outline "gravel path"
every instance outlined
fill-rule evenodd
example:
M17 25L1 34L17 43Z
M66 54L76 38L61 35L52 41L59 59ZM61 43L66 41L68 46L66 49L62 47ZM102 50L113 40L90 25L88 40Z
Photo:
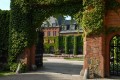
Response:
M82 80L80 76L81 75L79 75L83 65L83 62L77 61L70 61L58 58L59 59L53 58L45 58L44 64L43 68L40 69L36 71L27 73L23 73L15 75L3 77L0 77L0 80Z

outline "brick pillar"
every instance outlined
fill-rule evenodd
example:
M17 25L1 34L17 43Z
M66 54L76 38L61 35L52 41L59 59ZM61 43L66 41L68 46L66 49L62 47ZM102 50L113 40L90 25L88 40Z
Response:
M35 65L35 53L36 47L37 46L33 45L30 50L30 57L31 65Z
M35 65L35 52L36 48L34 44L31 48L25 48L25 49L23 53L22 55L21 53L20 59L22 59L22 63L26 64L28 69L31 69L32 65Z
M93 78L104 77L104 57L105 49L104 51L105 47L105 36L103 35L98 36L94 35L90 35L92 36L86 37L84 39L84 53L85 57L84 64L84 70L87 69L88 69L88 74L89 78Z
M29 67L30 69L30 63L31 65L30 60L30 49L29 48L25 48L25 49L22 55L21 60L22 58L22 63L26 64L28 69Z

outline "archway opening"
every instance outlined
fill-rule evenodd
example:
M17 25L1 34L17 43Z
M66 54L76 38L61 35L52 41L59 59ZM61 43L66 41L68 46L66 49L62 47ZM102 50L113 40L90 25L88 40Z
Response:
M120 74L120 35L117 35L113 37L110 43L110 75L117 76L119 76Z
M63 58L65 57L70 58L70 55L72 55L71 59L73 56L74 55L81 54L83 53L79 53L79 49L76 48L81 47L83 47L82 38L82 33L84 32L79 32L79 27L81 28L81 26L80 26L75 26L80 24L76 24L76 23L69 20L63 21L64 22L57 20L57 23L55 18L55 21L54 19L50 17L46 20L48 21L44 21L40 28L41 30L44 34L43 40L45 41L43 42L44 48L44 53L40 56L36 57L36 61L37 61L36 64L37 64L44 67L45 71L49 70L48 71L56 73L57 71L57 73L61 73L70 75L71 74L75 75L79 75L83 65L83 55L81 55L82 59L81 63L79 58L79 62L78 60L79 56L78 56L75 58L72 59L76 59L77 59L75 63L75 60L73 62L69 60L68 61ZM60 28L64 28L63 27L65 28L68 27L69 24L69 29L65 30ZM40 49L40 48L41 47L37 48L37 51L41 50ZM37 60L38 57L39 59L39 61L41 60L41 62L39 62ZM35 54L40 54L40 52L39 52ZM64 24L62 23L66 22L66 24ZM39 40L42 38L39 36L40 39ZM49 19L51 18L52 20ZM58 32L57 30L58 28ZM39 44L38 46L40 46ZM66 50L66 54L65 52ZM43 57L43 61L42 59ZM70 74L69 72L70 70ZM60 25L57 25L58 24ZM76 27L78 28L75 28ZM50 54L51 53L53 54ZM41 64L38 64L39 63ZM73 68L75 69L72 69Z

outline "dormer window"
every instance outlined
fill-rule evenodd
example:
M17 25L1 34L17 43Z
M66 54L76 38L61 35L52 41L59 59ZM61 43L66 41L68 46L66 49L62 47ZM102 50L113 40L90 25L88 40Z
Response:
M71 31L72 30L75 30L75 25L74 24L70 26Z
M56 27L56 23L52 23L52 27Z
M48 24L44 24L45 27L48 27Z
M66 25L68 31L69 29L70 31L70 25Z

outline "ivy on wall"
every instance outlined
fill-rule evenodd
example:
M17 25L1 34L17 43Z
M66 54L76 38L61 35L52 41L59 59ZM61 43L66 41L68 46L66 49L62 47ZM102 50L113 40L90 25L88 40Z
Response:
M68 54L68 36L66 36L65 39L65 54Z
M57 37L59 36L55 37L45 37L44 40L45 40L44 47L46 53L47 53L51 52L49 50L51 46L53 46L55 51L54 50L55 54L58 54L58 51L64 50L67 52L62 52L68 54L73 54L78 55L76 54L81 54L83 53L79 53L78 48L81 48L82 50L83 43L81 34L80 36L61 36ZM50 41L54 41L55 39L55 42L50 43Z
M90 33L95 34L100 34L102 32L103 28L103 24L104 10L104 1L102 0L83 0L84 12L83 11L82 25L83 29L86 34L87 35L88 34L92 34Z
M120 8L120 3L118 1L114 0L107 0L105 6L107 11L108 10L114 10L115 11Z
M78 50L77 47L77 36L74 36L74 41L73 39L74 42L74 46L73 44L74 47L73 52L76 56ZM82 45L81 44L81 46L82 46Z
M73 49L74 45L73 47L74 43L74 36L68 36L68 42L67 40L68 45L68 49L69 53L73 51L70 50Z
M15 2L18 0L12 0L11 3L11 7L10 20L9 35L9 65L11 65L18 62L18 60L17 60L19 56L19 55L23 53L25 48L30 47L34 44L35 44L35 40L33 39L36 39L35 36L36 38L35 31L36 33L35 28L32 24L32 14L30 9L27 9L28 6L24 5L21 6L19 2L19 4Z
M108 34L118 32L120 31L120 27L116 26L117 27L108 27L106 30L106 34Z
M50 49L51 45L54 49L54 52L57 53L59 46L59 37L58 36L56 37L44 37L44 40L48 40L46 41L48 42L44 43L44 48L45 52L49 53L50 51Z
M64 50L65 46L64 43L65 45L65 36L59 36L59 46L60 50L62 47Z
M77 39L77 50L79 50L79 54L81 54L83 51L83 37L82 36L78 36Z

